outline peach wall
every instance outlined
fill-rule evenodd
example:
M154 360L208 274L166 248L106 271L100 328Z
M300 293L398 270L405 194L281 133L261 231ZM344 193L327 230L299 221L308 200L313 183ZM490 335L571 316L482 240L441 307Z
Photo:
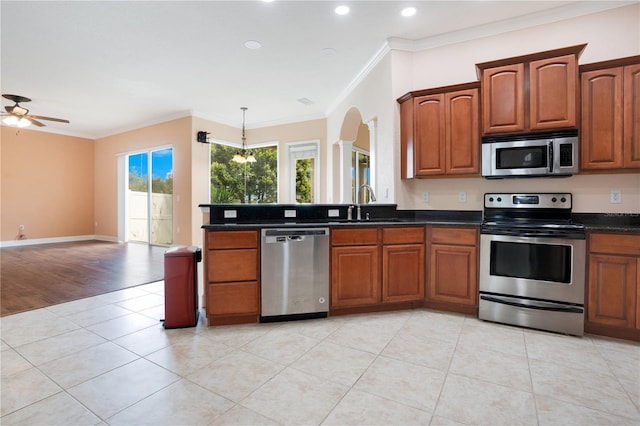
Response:
M192 183L191 166L192 159L191 128L191 117L182 118L98 139L95 143L95 219L96 225L94 234L113 239L118 237L118 187L117 164L118 156L151 148L172 146L173 150L174 202L173 220L174 244L192 245L192 210L194 205L191 190Z
M25 129L18 130L13 127L1 126L0 150L1 154L1 194L0 215L1 219L0 240L5 241L15 240L18 234L18 226L22 224L25 228L24 232L28 239L89 236L93 235L94 199L94 140Z
M197 206L200 204L210 204L210 153L209 155L210 144L196 142L196 135L198 131L205 131L210 133L209 137L218 140L240 143L241 139L241 130L233 127L218 123L198 117L192 117L192 127L191 131L192 141L192 157L191 161L192 173L192 183L191 192L193 207L191 214L192 226L191 230L192 234L192 244L203 247L204 245L201 227L203 223L203 215L201 211Z

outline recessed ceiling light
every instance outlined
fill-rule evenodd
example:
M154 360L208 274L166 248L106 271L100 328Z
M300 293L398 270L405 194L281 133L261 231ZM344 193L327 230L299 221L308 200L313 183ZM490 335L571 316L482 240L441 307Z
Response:
M409 7L402 9L401 14L401 15L407 17L415 15L416 11L416 8L414 7Z
M249 40L244 43L244 45L245 47L252 50L260 49L262 47L260 42L253 40Z
M344 5L340 5L335 8L335 13L339 15L345 15L349 13L350 9L348 6Z
M326 56L332 56L336 54L336 50L333 48L323 48L321 51L322 54Z

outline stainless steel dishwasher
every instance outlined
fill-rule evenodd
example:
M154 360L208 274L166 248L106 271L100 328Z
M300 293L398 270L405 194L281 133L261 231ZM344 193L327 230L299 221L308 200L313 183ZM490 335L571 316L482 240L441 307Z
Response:
M266 322L298 319L327 317L329 298L329 228L285 228L283 229L262 229L261 237L261 321Z

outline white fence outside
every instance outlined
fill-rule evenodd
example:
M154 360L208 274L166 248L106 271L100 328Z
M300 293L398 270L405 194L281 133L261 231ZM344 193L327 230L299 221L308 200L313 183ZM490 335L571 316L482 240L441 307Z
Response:
M169 245L173 243L172 235L173 231L172 221L173 211L173 198L172 194L153 193L152 196L151 220L153 240L153 244ZM128 222L128 240L149 242L147 215L148 213L148 194L144 192L128 191L128 198L129 215Z

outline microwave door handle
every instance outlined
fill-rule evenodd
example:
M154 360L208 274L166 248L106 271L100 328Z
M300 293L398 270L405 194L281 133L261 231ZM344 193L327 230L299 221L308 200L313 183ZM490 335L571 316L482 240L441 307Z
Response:
M553 141L550 141L548 145L548 153L549 169L549 173L553 173L553 169L554 155Z

